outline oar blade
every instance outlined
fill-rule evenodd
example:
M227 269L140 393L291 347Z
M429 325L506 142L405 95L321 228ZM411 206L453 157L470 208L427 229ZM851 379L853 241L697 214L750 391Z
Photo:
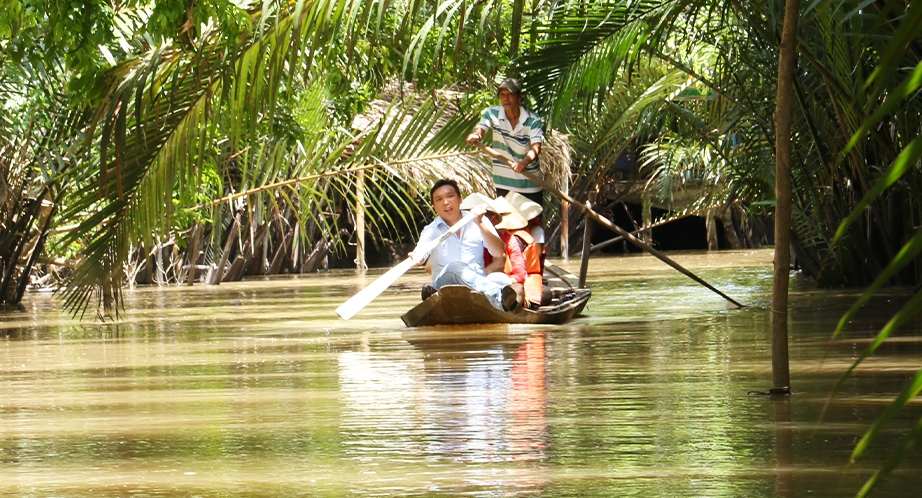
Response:
M414 260L412 256L390 270L340 306L334 311L344 320L348 320L366 306L405 273L414 266ZM415 255L420 262L425 261L424 257L430 253L433 249L450 237L460 231L462 227L478 217L475 213L471 212L457 222L448 230L427 246L417 251Z
M413 263L412 257L407 259L391 269L351 298L339 306L335 311L338 316L344 320L349 320L366 306L412 267Z

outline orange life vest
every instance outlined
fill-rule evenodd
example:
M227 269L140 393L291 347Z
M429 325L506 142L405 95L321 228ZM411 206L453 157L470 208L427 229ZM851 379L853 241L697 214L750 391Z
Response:
M539 246L527 229L510 230L513 235L519 238L525 243L525 247L523 251L527 276L524 283L525 297L525 301L528 303L540 304L542 299L543 280L542 255Z

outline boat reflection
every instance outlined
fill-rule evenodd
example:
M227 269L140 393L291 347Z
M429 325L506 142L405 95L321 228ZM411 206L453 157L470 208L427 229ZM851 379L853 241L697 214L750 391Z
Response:
M516 466L514 462L534 462L546 459L548 443L546 360L544 332L510 332L508 326L479 330L447 329L411 330L402 335L410 347L400 351L353 351L340 354L340 387L344 404L340 429L348 442L347 456L366 465L372 462L384 466L406 464L406 471L414 472L420 463L461 466L456 474L458 489L519 489L540 490L545 479L539 467ZM509 462L504 472L481 475L474 463Z

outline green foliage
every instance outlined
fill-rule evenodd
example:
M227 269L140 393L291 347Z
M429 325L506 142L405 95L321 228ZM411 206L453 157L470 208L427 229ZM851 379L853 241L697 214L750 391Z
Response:
M129 2L9 0L0 14L0 139L5 144L24 136L24 152L12 161L30 194L50 193L63 208L62 219L81 225L63 239L52 239L53 250L70 255L78 247L83 259L64 295L74 312L116 309L132 245L182 233L194 224L212 224L208 237L219 245L235 218L253 229L293 210L302 245L321 234L342 250L337 217L356 205L357 171L365 171L371 224L378 239L409 230L425 207L417 204L414 190L443 172L424 159L434 151L454 151L482 108L495 103L495 84L508 74L521 77L531 101L550 127L569 132L574 148L574 196L610 180L616 158L630 148L645 148L650 174L646 187L667 198L695 180L709 187L701 202L745 202L760 210L772 205L774 134L772 123L781 2L596 1L575 2L371 0L272 1L241 6L231 0ZM823 285L883 285L888 281L916 282L921 278L915 229L922 220L919 129L921 3L876 2L812 2L804 11L798 49L801 62L796 82L794 237L800 260ZM400 101L410 81L424 93L447 87L469 89L457 104L462 111L428 144L450 104L438 100ZM400 86L384 119L357 137L349 127L355 115L374 109L372 103L394 79ZM477 183L477 169L467 164L454 171ZM913 304L899 319L919 311ZM880 332L883 341L897 326Z
M191 3L187 0L159 0L153 3L147 26L148 32L160 39L176 39L182 47L190 48L198 43L209 24L215 24L225 39L234 40L252 28L249 17L233 0L199 0Z

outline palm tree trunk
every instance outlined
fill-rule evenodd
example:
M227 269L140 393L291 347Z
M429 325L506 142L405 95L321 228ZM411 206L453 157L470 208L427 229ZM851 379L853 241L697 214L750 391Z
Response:
M773 393L790 393L790 379L788 349L788 294L790 263L790 239L792 220L791 145L793 85L797 54L797 29L799 16L800 0L787 0L786 4L779 60L779 67L775 118L776 140L776 189L774 276L773 283L771 324L772 328L772 353Z

